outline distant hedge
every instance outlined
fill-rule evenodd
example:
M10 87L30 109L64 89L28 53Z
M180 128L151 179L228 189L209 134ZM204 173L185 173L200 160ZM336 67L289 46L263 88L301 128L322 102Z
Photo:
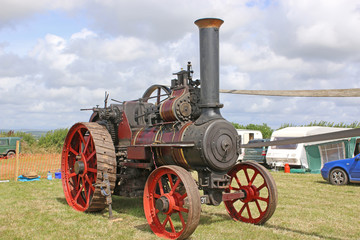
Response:
M48 152L55 153L55 152L60 153L66 136L68 132L68 129L57 129L49 131L44 135L37 139L37 138L30 133L10 131L8 132L1 132L0 135L2 137L21 137L21 153L44 153Z
M0 132L0 137L22 137L21 144L22 152L25 153L47 153L45 152L56 153L54 152L60 153L62 149L64 141L69 129L63 128L49 131L45 134L38 138L30 133L10 131L6 132ZM348 124L342 122L338 123L323 121L316 121L303 125L298 125L287 123L282 124L277 130L287 127L294 127L317 126L331 127L348 128L360 128L360 122L356 121L352 123ZM265 123L261 124L250 124L244 125L237 123L232 123L235 128L240 129L258 130L262 132L263 138L270 138L274 130Z
M264 123L261 125L257 124L253 124L243 125L236 123L232 123L235 128L238 129L258 130L262 132L263 138L270 138L272 133L274 130L269 127L266 123Z
M317 126L329 127L346 128L360 128L360 122L356 121L352 123L344 123L342 122L338 123L323 121L316 121L306 124L302 125L298 125L287 123L282 124L277 130L282 129L288 127L298 127ZM235 128L240 129L258 130L262 132L263 138L270 138L272 133L273 133L274 129L271 129L265 122L261 125L257 124L251 124L243 125L236 123L232 123Z
M53 149L57 152L61 152L64 142L65 139L68 132L68 129L55 129L57 130L53 130L49 131L39 139L38 143L39 147L41 147L47 149Z
M281 125L279 129L285 128L288 127L297 127L316 126L331 127L344 128L360 128L360 122L356 121L352 123L348 124L343 122L338 123L323 121L318 121L320 122L315 121L313 122L308 123L310 124L301 125L297 125L286 123Z

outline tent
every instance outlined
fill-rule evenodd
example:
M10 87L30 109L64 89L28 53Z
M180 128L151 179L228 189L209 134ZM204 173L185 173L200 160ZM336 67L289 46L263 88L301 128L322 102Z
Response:
M328 162L341 159L350 158L359 153L359 147L360 137L353 137L351 138L343 139L335 141L331 141L319 143L313 143L305 144L305 149L308 165L308 169L313 173L319 173L323 165Z
M289 164L292 169L300 168L303 170L307 170L314 173L319 173L324 163L331 161L353 157L355 152L359 152L359 147L360 137L349 138L336 139L318 142L304 143L293 144L274 146L269 147L266 156L266 161L269 166L278 167L283 167L286 163ZM327 127L314 126L310 127L289 127L272 132L271 141L284 140L292 138L301 137L347 130L346 128L337 128Z

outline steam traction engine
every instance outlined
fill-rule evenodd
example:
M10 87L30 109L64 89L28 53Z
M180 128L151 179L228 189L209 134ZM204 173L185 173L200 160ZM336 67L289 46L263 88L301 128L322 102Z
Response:
M252 162L244 162L236 164L241 144L235 128L221 116L219 98L219 29L223 21L219 19L199 19L195 23L200 29L200 80L192 80L191 63L186 69L176 73L177 78L172 80L170 88L160 85L155 85L149 88L140 99L93 109L93 113L89 122L77 123L71 127L65 141L62 156L62 184L68 204L78 211L99 211L104 209L110 201L105 195L112 194L130 197L143 197L144 212L151 229L158 236L171 239L184 239L191 235L199 224L201 204L218 205L223 201L229 214L234 220L257 224L263 224L271 217L275 210L277 202L277 190L274 180L264 167ZM198 178L197 182L191 177L197 173ZM106 182L108 185L108 192L106 192Z

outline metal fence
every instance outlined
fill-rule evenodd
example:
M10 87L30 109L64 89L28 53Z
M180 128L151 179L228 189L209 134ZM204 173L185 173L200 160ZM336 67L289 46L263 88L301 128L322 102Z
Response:
M10 158L0 158L0 180L17 180L18 176L31 171L34 172L43 178L46 177L49 170L52 174L59 171L61 167L61 154L19 154L18 156Z

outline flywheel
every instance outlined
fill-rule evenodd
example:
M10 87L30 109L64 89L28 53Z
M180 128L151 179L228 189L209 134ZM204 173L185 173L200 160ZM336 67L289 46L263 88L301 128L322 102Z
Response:
M107 206L105 196L102 195L99 184L103 182L103 174L107 172L112 192L115 186L116 176L116 161L115 150L111 136L105 127L95 122L84 122L77 123L71 127L65 140L64 147L63 147L61 164L62 182L65 197L68 204L76 210L81 211L93 212L102 210Z

